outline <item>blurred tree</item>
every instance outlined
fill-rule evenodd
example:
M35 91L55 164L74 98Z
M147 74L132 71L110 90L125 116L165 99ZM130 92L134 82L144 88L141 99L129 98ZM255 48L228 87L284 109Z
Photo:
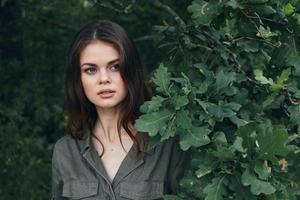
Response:
M165 96L165 100L156 97L141 108L145 113L136 125L141 129L147 130L147 115L172 114L156 134L150 131L151 135L158 135L160 140L180 134L182 149L192 148L193 154L192 164L181 183L182 191L177 197L171 195L165 199L296 199L299 192L299 173L297 169L299 165L299 137L296 133L300 115L298 99L300 98L299 65L300 2L296 0L257 0L193 1L151 0L147 1L125 0L71 0L67 1L51 0L1 0L0 5L0 116L0 194L3 199L22 199L31 200L49 199L50 194L51 158L53 145L56 140L65 134L64 79L66 50L76 31L86 22L97 19L110 19L122 25L134 39L140 52L150 79L154 83L155 95ZM162 83L169 84L169 88L161 88ZM157 110L150 110L151 105L156 105ZM163 64L153 74L159 63Z

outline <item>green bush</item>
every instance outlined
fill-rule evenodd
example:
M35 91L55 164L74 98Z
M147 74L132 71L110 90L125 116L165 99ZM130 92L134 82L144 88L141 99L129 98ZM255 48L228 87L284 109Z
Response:
M154 140L163 140L176 135L180 135L180 145L185 150L192 149L191 164L180 183L182 191L176 196L166 196L167 199L297 199L299 192L299 138L300 60L299 56L300 10L300 0L228 0L196 1L148 0L144 1L126 0L82 0L62 1L58 0L46 1L31 0L13 1L1 0L0 5L0 100L0 194L2 199L12 200L19 199L33 200L50 199L51 156L53 144L57 139L65 134L64 127L65 110L63 100L63 88L65 65L65 53L69 43L78 27L90 20L108 18L121 24L135 40L148 71L160 66L153 73L152 83L155 90L153 99L143 105L141 109L143 113L136 125L140 130L148 131Z
M178 196L166 196L166 199L203 199L207 200L232 199L296 199L300 192L299 187L300 181L297 167L300 163L299 156L299 134L300 62L299 50L300 42L300 1L258 0L195 0L186 8L191 17L184 20L174 12L169 12L174 16L177 23L173 25L154 26L155 38L161 48L167 53L156 71L152 80L155 87L155 95L151 101L145 103L140 110L144 113L137 121L136 127L140 130L148 132L154 139L163 140L176 135L180 135L180 145L183 150L192 149L192 159L191 164L180 183L182 191Z

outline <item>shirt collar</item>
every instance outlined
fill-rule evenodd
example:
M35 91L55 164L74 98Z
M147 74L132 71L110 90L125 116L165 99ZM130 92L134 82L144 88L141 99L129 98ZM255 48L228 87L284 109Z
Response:
M153 154L154 151L156 147L157 146L161 143L160 138L159 136L151 137L149 137L146 133L140 132L136 134L136 140L138 141L140 146L140 150L144 153L149 154ZM78 140L78 144L80 149L80 153L82 154L91 148L92 142L91 140L92 136L91 130L85 130L82 138ZM136 150L137 152L137 148L135 148Z
M85 130L82 135L83 135L82 138L77 140L79 147L81 155L82 154L88 150L89 148L90 150L91 144L91 131L89 130Z

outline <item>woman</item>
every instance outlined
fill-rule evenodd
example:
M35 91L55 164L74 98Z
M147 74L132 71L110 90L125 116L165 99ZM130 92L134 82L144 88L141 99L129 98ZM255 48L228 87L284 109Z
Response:
M139 107L148 97L143 78L142 66L136 48L122 27L108 20L103 20L90 23L84 26L77 34L70 48L68 58L68 67L66 75L66 90L68 114L67 128L70 134L60 139L55 146L52 161L52 173L53 199L154 199L159 199L165 194L175 193L178 185L178 180L182 174L187 158L178 146L178 142L173 139L158 143L151 148L147 148L148 134L137 132L134 128L134 122L139 113Z

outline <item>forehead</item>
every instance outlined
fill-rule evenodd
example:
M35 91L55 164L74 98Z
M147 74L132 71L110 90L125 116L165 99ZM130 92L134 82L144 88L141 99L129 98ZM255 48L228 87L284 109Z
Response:
M85 62L108 62L112 60L118 59L120 56L118 51L112 43L107 42L99 40L95 40L87 44L83 49L80 54L80 64L84 63Z

